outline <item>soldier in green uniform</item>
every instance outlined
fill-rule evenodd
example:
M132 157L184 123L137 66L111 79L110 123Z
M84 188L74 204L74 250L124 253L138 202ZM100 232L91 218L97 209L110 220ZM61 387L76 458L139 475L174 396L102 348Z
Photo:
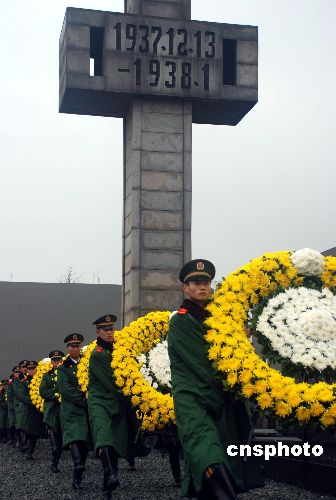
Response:
M9 380L5 379L0 381L0 442L4 442L3 443L7 442L8 415L7 392L8 381Z
M64 341L67 345L68 356L59 367L57 370L57 385L61 398L60 413L63 444L63 448L70 448L74 466L72 487L73 485L73 489L80 489L90 442L90 427L88 418L87 403L86 397L79 387L77 377L77 365L81 356L81 345L84 339L82 335L78 333L74 333L67 336Z
M58 465L62 452L62 437L60 417L60 404L57 395L58 389L56 385L56 375L58 366L62 363L62 359L64 356L64 352L57 350L55 350L49 353L49 357L53 368L43 375L39 389L40 396L44 399L43 411L44 415L43 421L47 426L50 441L52 457L52 462L51 469L55 474L60 472Z
M16 427L16 438L15 447L19 448L23 453L27 450L27 442L25 432L21 428L21 413L22 407L21 409L20 403L17 397L17 392L21 385L21 383L25 378L27 374L27 366L28 360L21 360L18 365L19 369L19 374L15 377L13 389L14 395L14 404Z
M14 391L13 393L14 385L13 387L14 379L14 371L19 369L18 368L17 366L13 368L13 372L9 379L9 383L7 389L8 416L8 444L12 446L15 441L15 420L14 397Z
M29 361L27 364L27 376L21 380L17 392L17 397L20 406L19 419L19 424L21 431L25 433L26 441L26 452L27 450L26 459L28 460L32 460L37 440L44 432L43 417L32 402L30 397L29 386L36 372L38 363L35 361Z
M88 403L90 421L92 427L95 451L99 453L102 463L104 477L103 482L103 495L104 499L110 499L112 491L119 486L119 480L117 475L118 467L118 458L123 457L129 460L131 467L133 457L146 455L148 451L141 440L137 441L136 450L134 444L138 429L136 416L129 403L116 386L111 366L115 328L114 324L117 319L115 315L110 314L101 317L93 323L96 327L97 339L97 345L90 355L89 366Z
M248 459L245 463L240 457L229 457L226 450L228 445L247 442L250 429L250 423L245 405L224 391L219 374L214 369L207 356L208 348L204 337L207 328L204 323L209 314L205 309L211 294L211 281L215 275L215 269L212 263L203 259L189 261L182 269L179 277L186 298L178 312L171 318L168 336L168 350L171 364L172 382L172 390L178 431L184 452L185 462L185 475L183 479L182 494L208 500L235 500L237 493L263 484L260 469Z

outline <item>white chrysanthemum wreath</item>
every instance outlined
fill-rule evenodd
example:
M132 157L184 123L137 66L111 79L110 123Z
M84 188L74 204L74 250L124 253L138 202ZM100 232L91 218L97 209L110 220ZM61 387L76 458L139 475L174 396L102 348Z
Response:
M257 324L257 330L269 340L273 349L277 351L283 358L287 358L294 363L300 363L306 367L313 368L321 371L329 367L336 368L336 297L327 289L318 290L301 287L299 288L290 288L271 299L260 315Z
M159 389L163 392L171 392L171 374L167 340L164 340L159 343L149 352L138 357L138 361L143 364L140 371L149 384L156 389Z

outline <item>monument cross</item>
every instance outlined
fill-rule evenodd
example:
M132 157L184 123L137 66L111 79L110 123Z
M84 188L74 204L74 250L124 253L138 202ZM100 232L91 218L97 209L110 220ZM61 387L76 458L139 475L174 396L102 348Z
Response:
M127 324L134 319L156 309L173 310L181 303L182 295L177 279L179 268L191 258L192 122L201 123L236 125L257 102L258 33L256 27L195 21L191 21L191 0L125 0L125 13L119 13L70 8L66 12L60 40L60 112L119 117L124 117L124 179L123 244L123 323Z

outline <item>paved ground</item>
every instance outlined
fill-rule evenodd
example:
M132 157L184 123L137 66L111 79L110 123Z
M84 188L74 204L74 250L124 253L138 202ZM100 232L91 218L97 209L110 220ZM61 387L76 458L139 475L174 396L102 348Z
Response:
M88 460L85 479L83 482L84 490L74 493L71 487L72 469L72 464L69 452L64 452L60 464L61 474L53 474L50 470L50 460L48 442L43 440L37 444L34 462L27 462L20 452L5 444L0 443L0 500L42 500L51 499L74 500L79 499L88 500L101 498L102 476L100 461L91 454ZM137 459L137 470L129 473L127 464L124 460L120 460L120 475L121 486L113 495L114 500L172 500L181 498L179 490L173 485L167 456L162 457L156 450L144 459ZM269 480L264 488L240 496L240 500L264 500L268 499L277 500L313 500L318 499L331 500L336 498L329 496L323 496Z

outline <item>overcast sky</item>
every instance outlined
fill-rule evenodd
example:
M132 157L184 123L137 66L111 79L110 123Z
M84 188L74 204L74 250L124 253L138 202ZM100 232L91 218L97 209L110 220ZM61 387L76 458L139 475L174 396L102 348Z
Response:
M201 125L193 125L193 189L192 252L194 258L203 257L214 261L219 278L263 252L308 247L323 250L336 246L335 92L336 86L336 0L192 0L192 19L255 25L259 28L259 102L236 127ZM1 76L0 80L1 120L0 151L0 280L57 282L71 265L83 282L92 283L97 275L102 283L121 283L122 181L122 119L58 114L58 42L66 7L70 6L123 12L123 0L56 0L48 2L38 0L0 0Z

